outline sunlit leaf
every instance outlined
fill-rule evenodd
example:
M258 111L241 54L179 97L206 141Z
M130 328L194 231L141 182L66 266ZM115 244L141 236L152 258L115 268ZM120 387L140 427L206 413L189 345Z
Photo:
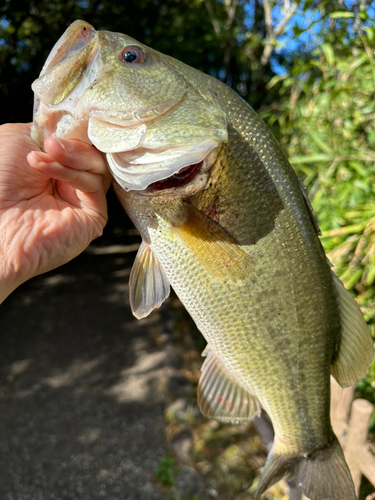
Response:
M295 156L289 159L289 160L291 164L308 163L327 162L331 160L331 156L324 154L312 154L314 155L299 156Z
M331 67L334 63L335 57L334 58L334 53L332 45L328 44L323 44L322 47L323 52L328 63Z
M329 17L334 19L341 18L351 18L355 17L355 14L352 12L342 11L338 11L330 14Z

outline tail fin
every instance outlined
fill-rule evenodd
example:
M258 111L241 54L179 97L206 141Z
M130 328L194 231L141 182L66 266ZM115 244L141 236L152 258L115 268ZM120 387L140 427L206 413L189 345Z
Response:
M288 456L278 453L277 444L272 449L268 457L255 494L255 498L259 499L262 494L271 486L284 477L293 477L305 496L312 500L357 500L354 488L353 482L340 445L336 437L333 437L332 441L324 448L320 449L308 454L304 457L294 455Z

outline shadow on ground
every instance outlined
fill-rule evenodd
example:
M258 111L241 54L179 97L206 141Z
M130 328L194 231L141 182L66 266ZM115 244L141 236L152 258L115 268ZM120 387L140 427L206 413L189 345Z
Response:
M139 322L131 315L128 298L128 277L139 240L134 230L127 230L126 234L97 240L86 252L64 267L30 281L14 292L0 308L0 499L5 500L86 500L105 498L111 500L166 499L154 477L157 462L166 454L163 411L164 407L163 381L168 370L167 354L158 347L154 339L161 333L158 312Z

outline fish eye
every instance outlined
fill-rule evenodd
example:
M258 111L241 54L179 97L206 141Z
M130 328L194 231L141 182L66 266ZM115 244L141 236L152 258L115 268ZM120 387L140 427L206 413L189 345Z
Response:
M145 56L145 55L142 49L136 46L129 46L125 48L124 48L119 55L119 57L120 61L132 64L140 64L144 62Z

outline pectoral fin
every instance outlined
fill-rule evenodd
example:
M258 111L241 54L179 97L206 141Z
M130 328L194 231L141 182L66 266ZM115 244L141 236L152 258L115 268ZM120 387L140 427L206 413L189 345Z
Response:
M213 354L211 350L206 348L202 354L207 353L207 357L203 364L201 369L202 373L200 379L198 389L198 404L201 411L206 417L214 419L221 422L239 423L253 419L255 416L260 414L260 406L256 397L238 385L231 375L227 372L221 361Z
M154 309L160 306L169 295L170 291L170 286L166 275L157 258L148 245L142 242L138 252L130 274L129 284L130 290L130 303L133 314L138 319L148 316Z
M175 228L179 235L190 248L195 255L197 259L210 275L225 283L241 282L246 280L250 276L255 277L255 267L249 255L245 252L225 229L205 214L193 206L185 203L187 216L184 224L176 227Z
M374 351L373 342L369 330L358 305L350 294L344 287L340 280L332 273L334 283L338 298L339 303L341 326L341 339L338 353L331 367L331 374L337 381L343 387L354 384L363 378L367 373L370 365L374 358Z

